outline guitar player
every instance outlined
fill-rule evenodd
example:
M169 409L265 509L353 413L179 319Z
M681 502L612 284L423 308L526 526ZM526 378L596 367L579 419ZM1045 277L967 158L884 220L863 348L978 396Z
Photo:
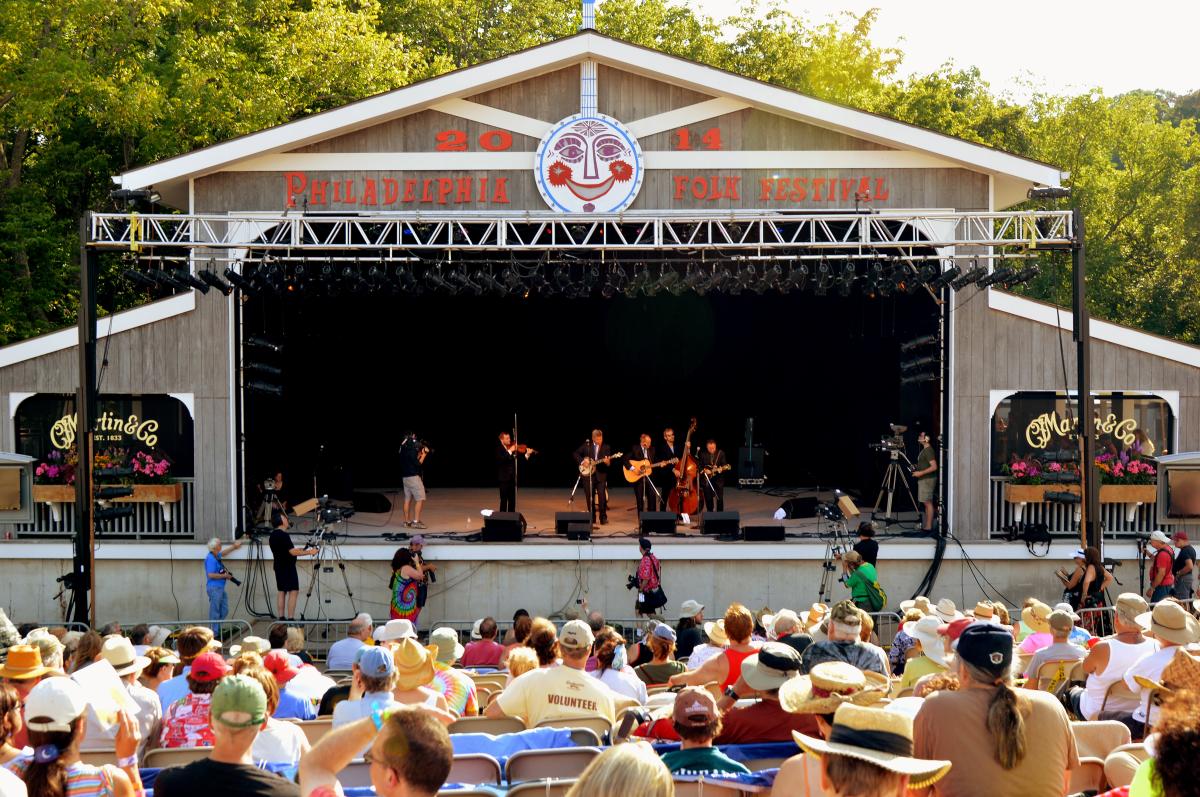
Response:
M715 440L709 438L706 442L704 449L698 455L697 459L701 472L699 479L705 511L724 511L723 493L724 489L724 472L729 469L725 453L717 447Z
M595 462L595 469L591 476L581 478L589 511L593 518L593 523L607 524L607 477L612 454L610 446L604 443L602 429L593 429L590 441L583 444L572 455L577 466L590 459Z
M638 480L634 485L637 511L639 516L647 507L651 512L655 509L657 497L649 483L651 475ZM652 443L651 435L643 433L640 437L639 444L632 448L628 463L640 462L655 463L656 450Z

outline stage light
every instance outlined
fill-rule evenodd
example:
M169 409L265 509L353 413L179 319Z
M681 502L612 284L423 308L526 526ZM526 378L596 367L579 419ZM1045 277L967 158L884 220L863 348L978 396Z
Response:
M904 376L899 380L901 385L916 384L937 381L938 377L936 373L926 372L928 373L922 373Z
M459 268L451 272L450 279L463 291L475 296L481 296L483 292L482 286L470 279L464 269Z
M1071 188L1067 187L1034 187L1027 190L1027 198L1033 200L1049 200L1071 198Z
M668 291L674 293L677 285L680 281L679 273L669 266L662 266L658 283L658 289Z
M960 268L957 265L953 264L928 284L932 290L937 291L952 284L962 273Z
M203 294L207 294L211 287L206 283L190 273L188 270L180 268L174 271L173 275L176 280L198 290Z
M247 361L244 365L245 370L255 372L269 377L280 378L283 374L283 370L279 367L264 363Z
M1037 265L1032 265L1015 273L1009 280L1005 281L1005 285L1010 288L1030 281L1039 275L1040 271Z
M283 393L283 388L279 385L269 383L256 380L246 381L245 387L252 391L276 397L282 397Z
M684 288L693 291L698 295L703 296L708 290L710 283L709 276L698 268L689 267L689 270L683 281Z
M974 283L987 275L987 269L976 262L974 266L967 272L953 281L952 286L956 291L961 290Z
M809 271L806 265L802 263L791 267L787 275L780 284L779 290L785 293L791 291L803 291L807 282Z
M710 279L708 289L711 291L717 291L721 290L727 285L730 278L730 272L724 268L716 267L713 271Z
M244 345L253 349L258 349L268 351L279 354L283 352L283 345L263 336L251 335L245 339Z
M1013 269L1007 266L1004 266L993 271L990 275L979 280L976 284L980 290L994 285L1003 283L1014 276L1015 273Z
M457 287L450 284L439 274L437 270L431 269L424 274L424 280L426 287L432 291L435 290L442 291L451 295L457 294Z
M231 267L227 267L223 273L226 280L245 294L252 296L256 296L258 291L252 283Z
M827 293L829 285L832 280L832 270L830 265L826 259L822 258L817 268L816 284L814 290L815 295L824 297Z
M938 361L938 357L934 355L929 355L912 360L901 362L900 367L900 371L912 371L930 365L935 365Z
M839 278L839 284L838 288L841 296L846 297L850 295L853 285L857 278L857 271L854 263L850 262L846 262Z
M207 284L221 292L224 296L229 296L233 290L233 286L224 280L215 271L206 269L199 272L199 277Z
M150 273L153 278L160 284L179 290L187 290L189 286L187 284L180 281L173 275L161 269L153 269Z
M931 334L907 341L900 345L900 352L905 353L921 347L937 344L939 340L938 336Z
M137 269L129 268L122 272L123 276L138 286L149 289L157 288L158 284L154 279Z
M98 522L105 522L127 517L131 517L135 512L135 508L131 506L109 506L95 509L93 512L93 519Z
M505 288L493 275L489 270L480 268L474 275L474 282L479 285L485 290L497 295L501 295L507 292Z
M768 268L764 268L763 274L756 291L760 294L764 293L767 289L779 289L783 279L783 269L781 264L777 263Z

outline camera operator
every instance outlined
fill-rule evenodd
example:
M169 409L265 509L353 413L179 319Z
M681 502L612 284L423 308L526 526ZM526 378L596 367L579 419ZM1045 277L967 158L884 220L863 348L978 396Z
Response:
M235 541L226 550L218 537L212 537L208 543L208 553L205 560L206 582L206 590L209 602L209 621L223 621L228 613L228 601L226 591L226 581L234 578L224 566L221 557L224 549L231 553L243 546L241 541ZM219 624L213 624L213 633L219 637L220 629Z
M921 451L911 473L917 480L918 501L924 505L922 531L932 531L935 506L938 477L937 473L938 465L929 435L922 430L918 435L917 441L921 447Z
M296 548L288 531L290 525L286 515L277 509L272 511L271 518L272 531L269 538L269 544L273 557L273 565L277 587L277 602L278 620L293 620L298 599L299 585L297 566L297 557L315 555L318 551L317 547Z
M855 606L869 613L874 613L882 610L886 601L886 595L880 586L874 565L869 563L855 550L851 550L840 559L844 575L843 582L851 591L851 598Z
M427 528L420 520L421 510L426 497L423 481L423 463L431 450L426 442L419 439L414 432L406 432L400 448L400 466L404 495L403 506L404 526L416 529L423 529Z

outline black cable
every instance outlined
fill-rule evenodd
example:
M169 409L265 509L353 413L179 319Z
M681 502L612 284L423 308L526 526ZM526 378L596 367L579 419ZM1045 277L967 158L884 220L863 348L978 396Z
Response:
M174 577L174 564L173 547L171 538L168 535L167 539L169 551L170 577L170 590L176 606L176 620L181 620L181 611L177 596L175 592Z

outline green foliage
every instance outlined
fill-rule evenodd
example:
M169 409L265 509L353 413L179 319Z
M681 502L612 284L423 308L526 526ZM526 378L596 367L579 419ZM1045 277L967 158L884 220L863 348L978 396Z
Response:
M572 34L580 24L578 0L138 0L6 0L0 19L0 345L74 323L77 220L86 209L107 209L110 174L327 109L445 71L486 61ZM1064 167L1086 217L1091 309L1104 317L1196 343L1200 338L1200 142L1200 91L1181 96L1151 89L1111 98L1095 92L1075 97L1038 96L1024 104L997 95L975 69L947 64L930 74L896 79L903 53L871 41L875 12L810 21L776 0L750 0L732 17L715 22L680 0L605 0L598 7L597 28L606 35ZM1060 254L1024 292L1039 298L1069 302L1069 273ZM121 309L146 298L115 276L122 263L105 260L100 300L105 310Z

